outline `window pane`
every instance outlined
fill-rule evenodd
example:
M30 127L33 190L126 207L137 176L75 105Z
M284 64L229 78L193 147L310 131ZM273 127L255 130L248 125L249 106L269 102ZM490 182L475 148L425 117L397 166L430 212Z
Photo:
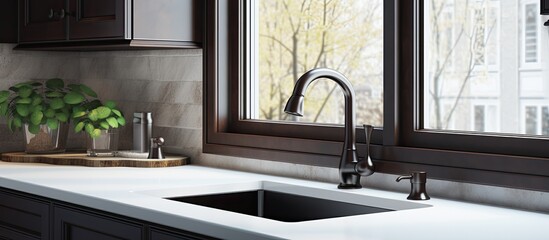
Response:
M525 126L525 133L528 134L536 134L537 132L537 108L535 107L530 106L526 107L526 112L525 117L526 115Z
M248 119L344 124L344 102L343 93L338 86L331 81L321 79L312 84L305 95L304 117L295 117L284 113L283 109L297 79L308 70L323 67L332 68L344 74L352 83L356 93L357 124L367 123L382 127L383 113L383 60L382 56L383 44L383 6L381 0L346 0L326 1L304 0L254 0L250 8L251 14L249 21L253 24L249 38L252 49L249 66L251 65L249 89L252 94L245 99Z
M549 62L549 49L540 43L549 42L548 34L539 34L548 31L543 25L548 17L539 15L539 1L531 0L518 1L514 0L476 0L472 1L448 0L425 0L424 4L423 81L423 129L520 134L549 135L549 130L545 130L549 124L544 108L549 105Z

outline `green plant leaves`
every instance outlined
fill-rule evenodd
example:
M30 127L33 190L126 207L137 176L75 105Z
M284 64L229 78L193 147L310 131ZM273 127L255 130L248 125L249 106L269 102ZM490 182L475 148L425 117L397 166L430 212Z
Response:
M85 123L83 122L78 122L75 126L74 130L76 134L77 133L78 133L82 131L85 125Z
M59 98L64 96L64 94L60 92L56 91L54 91L46 93L46 97L53 98Z
M100 127L106 130L108 130L110 127L108 122L107 121L103 121L99 123Z
M53 130L57 129L59 125L59 121L58 120L53 118L48 118L50 119L47 119L46 123L49 128Z
M80 132L84 131L93 138L100 136L103 130L108 130L112 128L118 128L126 124L126 120L114 101L100 101L96 92L91 88L83 84L66 84L61 78L53 78L47 80L44 84L36 81L19 83L11 87L7 90L0 91L0 116L7 116L8 128L12 131L23 128L23 124L28 124L29 131L36 133L40 130L40 125L46 125L51 129L58 129L60 123L67 122L72 118L75 119L74 132Z
M31 105L36 106L42 103L42 98L38 96L34 96L32 99L32 101Z
M8 120L8 128L10 131L11 132L12 132L14 131L13 126L13 120L15 120L11 118L9 119Z
M44 112L44 115L48 118L53 118L55 115L55 110L54 110L50 108L48 109Z
M37 134L40 130L40 126L39 125L29 124L28 127L28 131L33 134Z
M110 117L106 119L106 120L108 124L109 125L113 128L118 128L119 124L116 118L114 117Z
M60 113L56 113L55 115L56 119L60 121L61 122L67 122L69 117L68 114L62 112Z
M64 103L63 99L59 98L53 98L55 99L51 99L50 104L51 109L53 109L55 110L63 108L65 105L65 101Z
M33 89L32 88L27 86L22 86L24 87L19 88L17 92L18 95L22 98L27 98L33 93Z
M60 89L64 88L64 81L62 79L58 78L53 78L46 81L46 87L52 89Z
M101 103L100 101L96 99L96 100L91 101L82 105L82 107L86 109L87 110L89 110L97 108L103 105Z
M92 121L94 122L98 120L99 119L98 116L98 111L95 109L91 111L88 114L88 118Z
M119 125L124 126L125 126L126 122L125 118L121 117L120 117L116 119L119 124Z
M97 118L100 119L104 119L110 116L111 112L112 112L110 108L101 106L95 109L97 112Z
M86 112L84 111L75 111L73 110L72 118L78 118L86 115Z
M87 123L86 125L85 123L85 130L88 134L92 135L91 134L94 130L95 129L93 125L91 123Z
M17 116L13 118L13 126L15 126L17 128L21 128L22 125L22 121L20 117Z
M30 98L22 98L18 100L17 99L16 104L30 104L32 103L32 99Z
M30 122L34 125L40 125L41 122L44 115L42 112L43 111L33 111L30 118Z
M9 91L5 90L1 91L0 92L0 103L2 103L6 102L9 97L10 93Z
M73 105L82 103L85 99L85 97L80 93L74 91L66 94L63 98L63 99L65 103Z
M123 117L122 113L118 110L116 109L111 109L112 112L119 117Z
M8 110L8 106L9 102L6 101L6 102L1 103L0 106L0 116L7 116Z
M101 130L99 129L94 129L90 134L90 135L92 138L96 138L100 136L101 134Z
M25 117L29 115L30 113L29 106L27 105L16 105L16 111L21 117Z
M80 83L79 87L82 92L89 96L96 98L98 97L96 91L95 93L92 89L85 85L81 84Z
M109 108L110 109L114 109L116 107L116 103L114 101L108 100L110 101L106 101L104 105L105 106Z

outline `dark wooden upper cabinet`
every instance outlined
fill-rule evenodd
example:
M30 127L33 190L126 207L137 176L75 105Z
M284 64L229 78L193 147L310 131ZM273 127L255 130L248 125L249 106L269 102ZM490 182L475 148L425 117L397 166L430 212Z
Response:
M202 36L202 28L203 0L62 0L19 0L20 26L20 33L19 44L15 49L58 50L107 50L149 48L195 48L201 46Z
M69 39L83 39L106 38L124 38L125 14L123 0L69 0L70 11L74 16L69 18L69 25L70 29L69 34Z
M17 43L18 39L18 6L17 0L2 0L0 3L0 43Z
M545 15L549 15L549 0L540 0L540 14Z
M64 40L66 35L65 21L66 15L66 8L64 0L19 0L19 10L20 32L19 42L49 41Z

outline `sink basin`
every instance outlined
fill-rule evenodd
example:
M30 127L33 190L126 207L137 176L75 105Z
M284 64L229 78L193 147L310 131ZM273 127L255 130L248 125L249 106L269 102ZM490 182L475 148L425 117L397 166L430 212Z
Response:
M386 212L394 210L349 203L305 196L277 192L266 190L258 190L245 192L214 194L210 195L194 196L167 198L171 200L209 207L249 215L271 219L286 222L297 222L346 216Z
M406 201L401 201L358 194L348 190L331 190L264 181L259 182L227 184L173 189L147 191L143 193L160 197L172 201L201 206L284 222L299 222L367 214L376 214L394 211L430 207L430 205Z

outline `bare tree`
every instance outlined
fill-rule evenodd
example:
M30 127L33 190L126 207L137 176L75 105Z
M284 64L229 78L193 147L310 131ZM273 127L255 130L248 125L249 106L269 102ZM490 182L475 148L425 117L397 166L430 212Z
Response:
M367 25L375 20L378 4L366 12L349 11L347 2L332 0L315 1L311 0L281 0L279 1L262 1L261 7L277 14L273 16L268 16L263 22L260 38L264 39L261 49L266 52L262 67L268 70L261 73L262 82L268 79L268 97L270 104L261 104L260 111L265 119L285 119L289 116L282 112L284 104L291 93L286 90L288 86L288 79L291 78L292 86L301 74L310 69L321 67L329 67L343 72L347 75L358 75L349 63L365 57L361 52L371 40L364 37L371 27ZM328 102L337 87L324 82L322 86L330 86L322 92L326 92L324 96L314 107L315 111L312 119L315 123L320 120L321 113L326 109ZM365 24L360 31L342 33L348 36L337 36L348 22L360 17ZM363 39L351 39L352 34L361 35ZM347 40L340 44L341 39Z
M476 65L480 62L484 62L484 53L478 53L481 48L483 51L489 40L496 25L496 19L492 20L487 31L484 27L475 27L467 33L465 21L454 25L459 31L455 39L450 46L445 46L441 38L444 29L441 25L444 19L443 10L446 6L447 2L438 0L431 0L431 21L432 45L431 50L434 61L432 73L432 87L428 90L433 102L435 122L433 128L438 129L447 129L450 122L459 104L463 97L466 87L470 80ZM447 73L450 60L461 44L470 46L465 50L466 56L464 75L455 79L459 84L459 88L453 102L450 106L449 110L445 116L442 115L442 99L445 97L443 92L444 88L445 73ZM464 9L469 10L469 0L465 0ZM443 49L450 47L447 51Z

